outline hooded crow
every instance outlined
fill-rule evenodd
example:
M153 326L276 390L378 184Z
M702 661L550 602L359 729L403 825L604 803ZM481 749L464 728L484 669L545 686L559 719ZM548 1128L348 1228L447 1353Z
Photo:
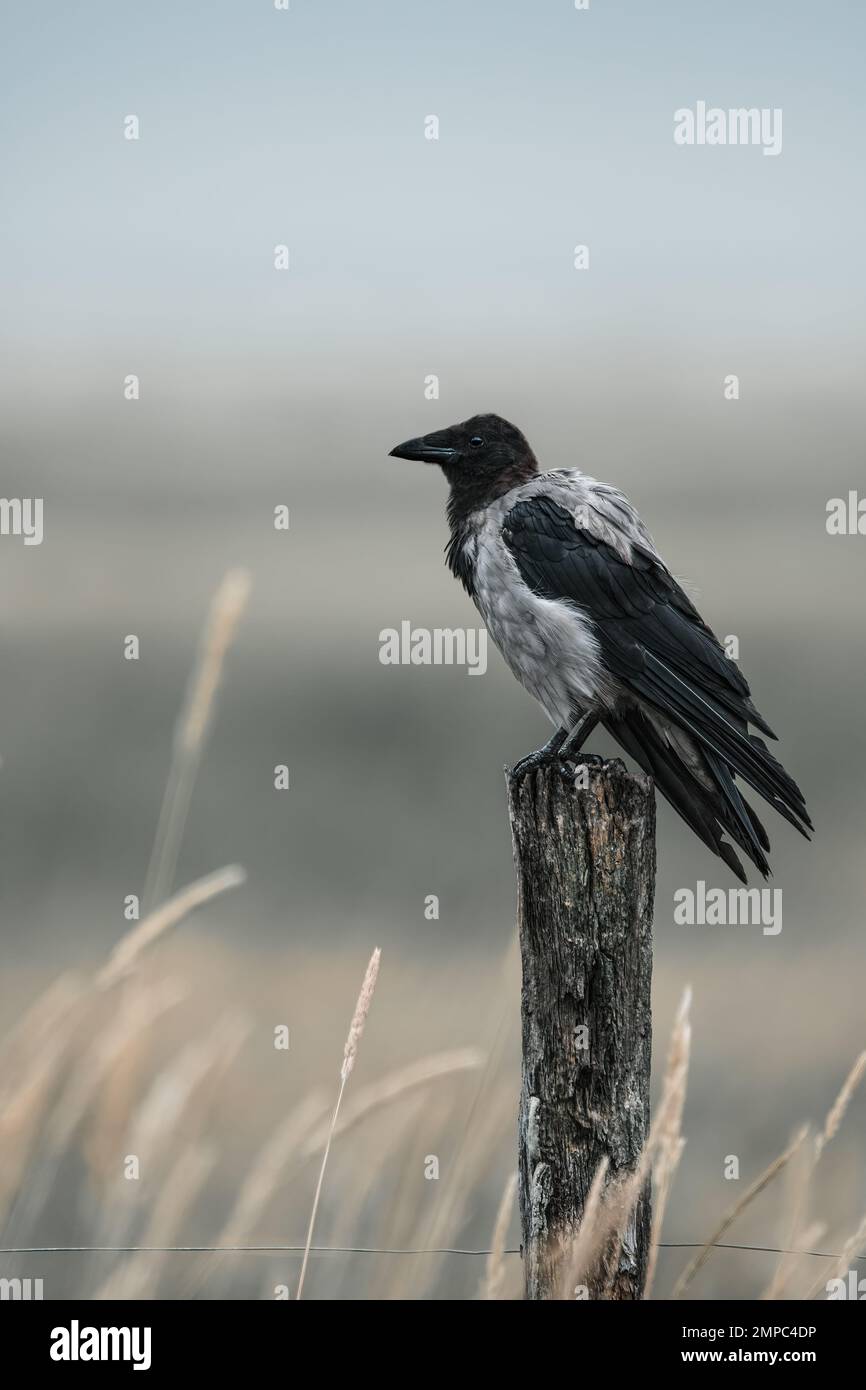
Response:
M539 703L557 730L547 744L515 765L516 776L550 761L564 763L599 722L648 774L696 835L746 883L742 863L725 834L744 852L765 878L769 872L767 833L733 778L738 776L806 837L812 827L801 791L750 725L771 739L775 736L752 702L748 684L666 566L635 509L621 492L576 470L542 471L522 431L495 414L485 414L396 446L391 455L440 465L449 484L447 563L475 602L490 634L516 678Z

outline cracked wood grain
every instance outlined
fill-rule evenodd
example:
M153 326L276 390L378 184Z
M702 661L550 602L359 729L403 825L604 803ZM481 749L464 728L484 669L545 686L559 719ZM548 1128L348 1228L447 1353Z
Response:
M570 1248L592 1180L602 1158L607 1158L611 1180L634 1169L648 1130L651 1042L652 915L655 871L655 806L651 779L628 772L621 761L576 757L576 766L587 768L584 790L564 778L557 766L544 766L517 779L508 773L508 797L518 889L518 921L522 962L522 1079L519 1124L519 1187L526 1297L541 1300L564 1296L558 1282L564 1253ZM613 1270L602 1266L587 1277L588 1296L640 1299L649 1245L650 1206L648 1189L639 1200Z

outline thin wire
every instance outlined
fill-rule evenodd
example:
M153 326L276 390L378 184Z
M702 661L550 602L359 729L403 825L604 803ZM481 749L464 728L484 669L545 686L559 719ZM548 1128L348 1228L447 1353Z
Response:
M181 1246L60 1246L0 1247L0 1254L88 1253L304 1253L304 1245L236 1245L215 1247L200 1245ZM311 1246L311 1253L334 1254L375 1254L397 1256L447 1255L487 1256L494 1252L487 1249L442 1247L422 1248L336 1247ZM716 1243L713 1248L748 1252L799 1255L830 1259L842 1258L838 1253L809 1250L796 1250L725 1243ZM659 1249L704 1249L704 1242L659 1243ZM521 1247L510 1247L500 1253L511 1255L521 1254ZM857 1261L866 1260L866 1255L852 1256Z

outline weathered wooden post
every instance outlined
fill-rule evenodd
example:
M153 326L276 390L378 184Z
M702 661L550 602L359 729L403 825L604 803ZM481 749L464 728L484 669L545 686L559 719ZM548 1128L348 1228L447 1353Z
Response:
M507 773L509 804L518 887L518 920L522 961L522 1080L519 1127L519 1190L526 1297L537 1301L556 1297L564 1253L570 1249L594 1174L605 1157L613 1180L634 1169L648 1130L651 1045L652 912L655 870L655 806L651 779L630 773L619 759L607 761L578 754L573 758L577 776L573 785L556 766L546 766L519 777ZM638 1202L613 1268L585 1279L590 1297L641 1298L649 1246L650 1203L647 1189Z

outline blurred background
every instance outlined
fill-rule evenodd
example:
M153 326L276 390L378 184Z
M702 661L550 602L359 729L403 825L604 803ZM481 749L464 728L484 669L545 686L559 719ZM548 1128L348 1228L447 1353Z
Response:
M184 997L149 1027L120 1104L106 1117L104 1094L37 1202L26 1199L38 1165L27 1145L4 1244L90 1243L154 1076L236 1017L239 1033L194 1115L208 1142L171 1226L172 1243L215 1243L256 1155L290 1109L337 1078L346 1026L372 946L383 947L381 976L353 1083L365 1086L432 1053L473 1047L489 1059L374 1110L336 1147L316 1236L325 1244L487 1244L516 1149L520 981L513 951L515 899L502 767L547 738L544 720L491 647L488 671L379 664L379 631L389 626L476 627L478 615L443 565L445 485L438 471L388 458L393 443L487 409L525 430L544 467L577 466L624 489L717 634L738 636L741 664L817 825L812 847L767 812L784 928L674 926L673 891L698 881L731 888L729 873L660 805L655 930L656 1071L682 986L692 983L694 1046L682 1158L664 1238L697 1242L804 1120L820 1121L866 1037L863 1004L864 537L827 535L826 502L863 486L863 11L849 2L602 4L325 3L69 3L47 10L17 2L6 7L0 100L6 209L1 227L3 496L44 497L44 544L0 539L1 1022L6 1031L62 972L92 972L125 930L124 897L141 893L171 757L172 733L212 593L232 565L250 570L253 594L231 651L182 846L176 884L237 861L248 882L181 925L146 962L145 977L175 979ZM309 1297L473 1297L484 1259L331 1255L312 1264ZM141 1295L263 1297L298 1278L294 1256L171 1256L128 1287ZM866 1208L866 1098L854 1099L819 1189L820 1249L837 1250ZM783 152L674 145L673 111L696 104L783 108ZM97 1292L126 1268L105 1256L3 1257L2 1274L45 1275L47 1297ZM302 1243L316 1174L309 1163L276 1182L250 1242ZM766 1284L773 1257L717 1250L694 1288L699 1297L753 1296ZM737 1228L742 1241L771 1246L785 1234L780 1201L771 1194ZM135 1243L165 1186L140 1187L119 1226ZM688 1252L665 1251L657 1291L667 1291ZM181 1126L165 1135L159 1165L181 1162ZM56 1112L59 1074L43 1094L43 1118ZM290 1051L274 1051L276 1025L290 1026ZM290 790L274 791L275 765L290 767ZM574 270L574 245L589 246L589 270ZM126 635L140 637L140 660L123 659ZM740 1183L723 1177L730 1154L740 1156ZM274 269L274 246L289 247L290 269ZM290 507L290 530L273 528L278 505ZM124 399L127 375L139 376L140 399ZM739 400L724 399L727 375L739 376ZM139 117L140 139L123 138L128 115Z

